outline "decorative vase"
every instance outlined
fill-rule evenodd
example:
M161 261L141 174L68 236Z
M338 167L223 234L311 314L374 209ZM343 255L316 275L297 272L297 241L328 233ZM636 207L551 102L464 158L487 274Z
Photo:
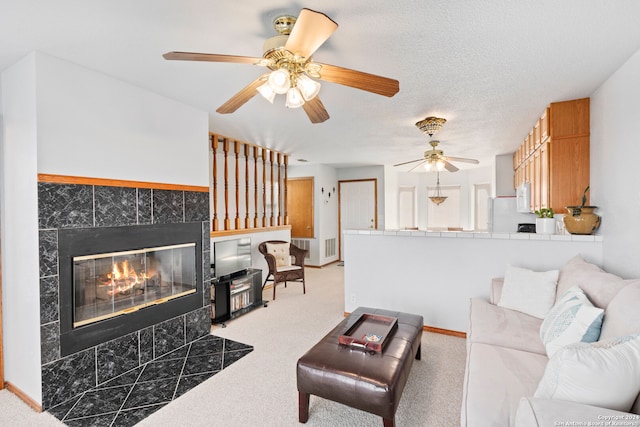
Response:
M600 224L601 219L599 215L595 214L594 211L598 207L594 206L567 206L566 208L568 212L564 217L564 222L565 228L569 233L574 234L588 235L592 234L596 231Z
M536 218L536 234L554 234L556 230L556 222L555 218L542 217L544 218Z

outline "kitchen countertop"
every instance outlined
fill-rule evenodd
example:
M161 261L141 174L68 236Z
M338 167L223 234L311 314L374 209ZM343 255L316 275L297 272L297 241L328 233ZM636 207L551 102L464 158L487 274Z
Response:
M344 234L351 234L381 236L379 235L390 236L425 237L430 238L453 238L476 239L492 239L515 240L558 241L589 242L603 242L603 236L599 235L577 235L565 234L561 235L557 234L552 235L532 233L498 233L463 231L436 231L414 230L388 230L366 229L351 229L344 230Z

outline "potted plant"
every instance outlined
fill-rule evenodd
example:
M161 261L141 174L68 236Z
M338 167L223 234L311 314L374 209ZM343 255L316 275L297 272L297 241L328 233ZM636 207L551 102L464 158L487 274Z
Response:
M587 235L592 234L596 231L600 224L601 219L599 215L595 214L594 211L599 207L595 206L586 206L587 192L591 189L588 184L583 192L580 206L567 206L566 208L568 212L563 219L566 230L572 234L580 234Z
M552 208L541 208L540 210L536 210L535 213L537 215L536 222L536 234L554 234L556 226L555 223L554 212Z

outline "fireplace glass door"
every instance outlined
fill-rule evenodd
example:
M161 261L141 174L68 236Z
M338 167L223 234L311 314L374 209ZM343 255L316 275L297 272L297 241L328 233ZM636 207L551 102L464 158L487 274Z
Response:
M196 243L184 244L110 253L79 256L73 257L73 303L74 311L73 328L113 317L133 312L145 307L161 303L196 292Z

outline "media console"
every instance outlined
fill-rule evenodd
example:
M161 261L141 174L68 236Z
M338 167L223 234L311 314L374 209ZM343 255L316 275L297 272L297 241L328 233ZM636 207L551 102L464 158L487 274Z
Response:
M262 270L249 268L244 272L238 274L226 276L218 279L214 279L211 289L211 317L212 323L221 323L224 328L225 321L235 318L263 305L262 294Z

